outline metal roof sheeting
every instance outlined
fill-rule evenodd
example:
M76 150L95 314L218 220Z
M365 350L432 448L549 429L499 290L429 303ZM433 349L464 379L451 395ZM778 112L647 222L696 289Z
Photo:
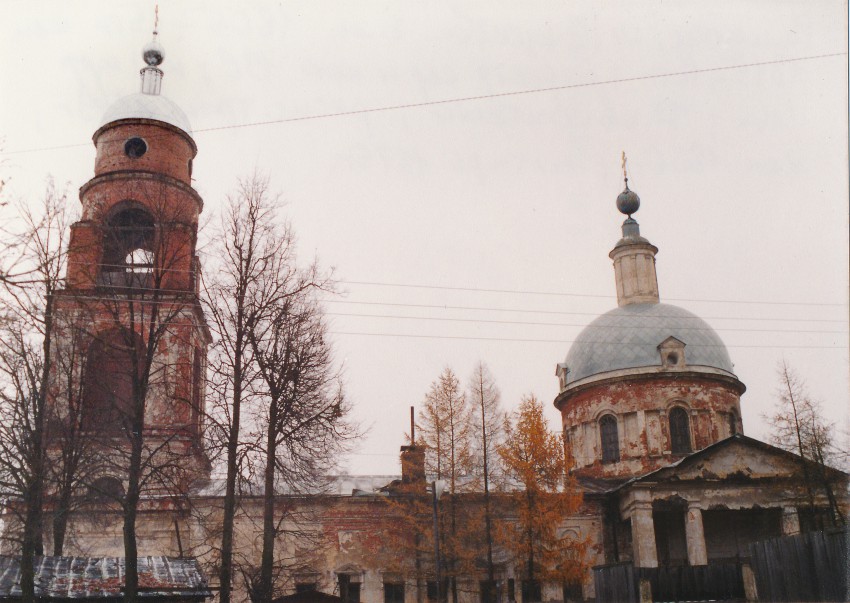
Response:
M733 365L725 345L716 332L705 321L688 311L673 305L648 303L627 305L607 312L593 321L580 333L571 347L565 361L568 369L567 384L590 376L616 370L646 367L661 367L661 360L658 345L671 336L685 343L685 357L687 366L702 366L720 369L733 375Z
M182 130L192 138L192 132L191 125L185 113L172 101L166 97L156 94L147 94L139 92L121 98L109 107L101 120L101 126L116 121L123 119L141 118L155 120L170 124Z
M60 599L113 599L123 595L125 568L125 559L121 557L85 557L45 556L35 558L35 570L36 596L41 598ZM163 556L138 557L139 598L153 600L166 598L170 600L181 599L199 600L213 596L195 558L171 558ZM20 575L20 558L16 556L0 556L0 599L17 599L21 598Z

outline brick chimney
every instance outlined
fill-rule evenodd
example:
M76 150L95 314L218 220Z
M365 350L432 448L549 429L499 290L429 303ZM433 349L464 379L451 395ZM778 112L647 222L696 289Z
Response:
M400 456L402 471L402 481L404 484L425 483L425 446L402 446Z

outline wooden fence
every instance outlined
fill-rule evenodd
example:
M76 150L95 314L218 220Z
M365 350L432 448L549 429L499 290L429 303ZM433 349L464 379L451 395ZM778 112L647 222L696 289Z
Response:
M733 562L713 562L703 566L664 566L656 568L635 568L630 564L620 564L594 567L594 579L596 590L596 600L617 603L635 603L639 601L639 581L644 580L650 585L652 601L724 601L741 600L745 598L741 564Z
M621 563L594 567L593 570L596 601L609 603L639 603L638 581L636 571L631 563Z
M670 566L654 568L638 568L638 578L649 580L653 601L725 601L740 600L745 598L741 565L737 563L728 563L711 562L706 566Z
M850 589L848 585L848 538L850 531L843 531L813 532L757 542L750 545L751 563L756 579L759 600L788 602L811 601L850 601Z
M831 602L850 601L850 545L850 528L840 531L814 532L762 541L749 545L750 558L748 562L753 569L759 601L784 602L826 601ZM636 568L627 563L594 567L594 576L597 601L616 603L636 603L640 601L639 585L642 580L650 584L652 601L728 601L745 599L742 562L711 562L705 566L673 566L654 568Z

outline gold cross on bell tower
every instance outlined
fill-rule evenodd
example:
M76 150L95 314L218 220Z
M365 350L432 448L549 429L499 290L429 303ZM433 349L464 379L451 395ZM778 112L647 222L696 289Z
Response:
M627 168L627 158L625 152L626 151L622 151L622 156L621 154L622 161L621 163L623 172L624 180L628 183Z

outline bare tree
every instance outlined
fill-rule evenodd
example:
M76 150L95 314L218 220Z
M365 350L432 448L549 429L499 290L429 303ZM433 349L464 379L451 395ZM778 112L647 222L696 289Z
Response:
M2 348L0 352L0 377L4 381L0 398L0 483L6 496L12 499L8 508L17 519L21 527L19 539L21 554L23 600L34 601L33 555L43 555L42 532L42 519L45 477L44 424L43 407L40 403L41 382L39 378L44 364L39 349L28 342L27 333L18 325L6 324L2 336Z
M221 264L204 290L216 338L211 361L211 405L209 439L213 453L226 464L223 518L220 534L214 520L208 536L220 537L219 574L222 601L230 601L234 572L240 573L253 600L269 601L275 586L285 583L282 571L305 558L290 559L281 551L275 551L275 542L299 510L277 496L283 492L301 492L315 488L355 430L346 420L349 408L342 394L340 375L334 364L318 296L331 288L331 281L313 265L305 269L298 267L292 229L279 218L280 204L268 191L268 180L256 174L239 182L238 190L230 199L214 251ZM244 489L262 494L262 553L259 567L249 558L238 558L233 535L240 508L240 493ZM315 550L320 543L315 534L298 530L286 536ZM251 499L246 499L243 520L251 523Z
M839 463L846 455L836 444L832 425L824 421L820 403L809 395L805 383L783 359L777 370L780 382L775 413L766 417L772 429L771 440L776 446L799 455L807 505L814 525L819 529L824 529L823 518L818 510L817 498L821 491L827 500L829 520L832 525L844 525L845 518L835 495L837 472L831 469L830 465Z
M12 490L20 496L23 504L22 573L22 590L24 601L34 600L33 556L43 554L44 502L48 468L46 430L49 381L54 351L53 339L57 292L61 286L66 259L68 215L65 208L65 192L57 191L52 181L48 181L43 203L36 211L21 203L17 208L18 220L2 230L6 243L0 266L4 297L2 352L2 370L6 379L3 401L5 406L20 406L5 409L18 423L4 425L6 441L4 445L17 450L19 457L3 461L18 466L19 476L15 480L17 487Z
M258 309L254 306L263 273L275 264L276 258L287 254L290 242L287 238L277 236L275 214L277 203L268 193L268 180L256 175L240 181L236 193L227 199L227 207L213 252L219 259L214 276L205 288L206 304L216 338L211 356L211 398L209 438L213 455L224 455L226 468L225 490L221 531L219 577L221 603L230 603L233 571L233 534L242 457L245 446L240 444L243 402L250 400L256 372L249 340L249 333L256 320Z
M256 319L249 333L250 344L261 381L263 405L265 410L257 443L263 471L263 541L259 579L252 590L252 600L267 601L272 597L275 562L274 542L278 532L274 497L282 491L308 492L317 487L354 434L353 427L347 419L349 407L344 397L340 374L334 363L327 335L327 327L319 304L318 293L329 285L314 265L303 271L296 267L294 253L277 256L262 276L262 283L252 304L257 310ZM288 229L284 229L283 236L291 240Z
M64 551L71 516L80 506L89 502L86 494L96 488L95 480L102 474L103 469L97 444L98 438L87 423L82 369L87 363L87 339L84 335L85 329L78 323L76 314L60 314L55 317L54 326L55 332L60 335L56 339L52 357L51 378L46 429L47 449L49 458L48 471L48 510L52 515L52 543L53 555L61 556Z

